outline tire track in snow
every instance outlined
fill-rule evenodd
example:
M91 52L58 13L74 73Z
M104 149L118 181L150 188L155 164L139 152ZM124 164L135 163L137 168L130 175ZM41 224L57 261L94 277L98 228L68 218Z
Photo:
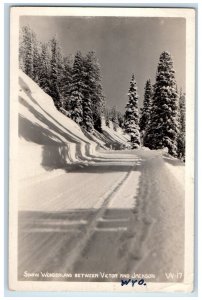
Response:
M122 265L125 265L125 270L128 271L130 270L132 265L131 262L135 263L136 268L141 262L144 257L145 250L145 245L144 243L153 225L156 221L150 214L148 204L151 198L153 181L145 164L147 165L148 159L142 165L141 172L141 183L138 190L136 198L136 205L133 210L133 214L130 221L130 226L128 231L123 237L123 242L119 249L120 259L122 256ZM151 159L153 160L157 157L153 157ZM144 185L142 182L144 180ZM125 257L127 254L127 258Z
M75 246L73 250L69 253L68 254L66 261L64 263L64 269L69 272L73 272L72 271L77 260L81 257L83 251L87 245L89 240L90 240L94 233L95 233L97 225L102 217L104 216L106 209L107 209L110 202L119 191L123 184L125 184L134 168L136 165L136 163L130 167L127 173L118 180L107 193L104 194L103 198L104 198L102 206L100 208L91 221L89 225L86 233L78 242ZM101 199L98 200L101 201Z

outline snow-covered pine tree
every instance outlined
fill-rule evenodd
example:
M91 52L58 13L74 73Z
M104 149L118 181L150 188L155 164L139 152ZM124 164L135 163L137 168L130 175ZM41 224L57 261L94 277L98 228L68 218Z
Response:
M103 94L101 82L100 66L94 51L90 51L86 56L87 61L88 60L90 68L89 71L89 83L90 96L92 105L92 109L93 117L94 127L97 131L102 132L101 124L101 120L104 109L105 101Z
M70 91L72 80L72 70L73 64L70 58L68 57L64 57L63 60L63 66L62 73L60 81L60 91L62 98L62 107L67 111L67 115L70 109L69 105L70 97Z
M29 26L23 26L20 32L20 38L19 57L19 63L20 67L29 77L33 79L33 45L32 40L33 36L32 31Z
M109 123L110 121L110 115L109 110L106 106L104 109L105 124L107 127L110 127Z
M100 81L97 85L97 96L93 99L95 100L93 103L93 113L94 125L95 129L101 133L102 133L102 118L104 110L106 103L105 97L103 93L103 88L101 83Z
M179 129L178 111L179 101L176 84L175 76L175 72L173 68L173 62L171 56L168 52L164 51L160 56L160 60L158 65L156 77L156 82L154 86L153 104L152 109L149 128L147 130L146 135L144 139L144 145L152 149L161 149L167 147L170 155L177 156L177 141Z
M70 88L69 110L69 111L71 119L75 121L77 124L82 125L83 119L83 109L82 105L83 99L83 95L84 85L82 76L84 68L83 64L84 60L80 51L78 51L75 56L73 65L72 74L72 80Z
M179 158L184 160L185 162L185 142L186 130L185 119L186 115L185 108L185 94L184 94L181 89L179 99L179 124L180 122L179 128L178 145L178 156Z
M123 114L119 111L117 112L118 124L120 128L123 128L124 124L124 118Z
M93 71L91 58L89 55L85 55L87 56L83 58L83 70L81 76L82 76L83 84L83 102L82 100L83 116L82 127L90 133L92 133L94 130L93 111L91 110L93 109L92 102L92 87L93 89L92 83L94 83L92 77L93 79Z
M64 84L63 78L64 80L64 71L65 73L64 64L64 58L62 53L62 49L58 41L57 44L56 54L57 64L57 83L60 95L60 100L62 108L63 106L63 102L64 100L62 96L63 82Z
M117 131L118 125L118 115L117 110L115 105L113 108L112 106L111 113L111 120L113 123L113 128L116 132Z
M19 62L19 68L25 72L24 59L25 53L25 49L24 38L23 27L22 27L19 32L19 58L18 56Z
M132 78L131 80L128 94L129 100L126 106L126 109L124 117L124 128L126 132L130 135L131 139L131 148L134 149L139 147L140 145L140 140L139 123L139 119L138 102L137 87L134 74L132 74Z
M51 56L48 45L47 43L43 43L41 46L42 51L41 49L40 61L40 65L39 78L39 84L40 86L44 91L45 92L50 95L50 66Z
M37 39L36 35L32 30L31 35L32 33L32 39L33 57L33 71L32 78L35 82L39 84L39 80L41 65L40 57L41 49L39 41Z
M144 144L144 137L146 129L149 125L151 112L152 106L152 87L150 79L146 81L145 88L144 96L143 107L141 110L141 115L139 124L140 128L140 130L142 141L143 146Z
M51 64L50 77L50 95L53 99L55 105L58 110L61 106L60 96L58 84L58 70L57 51L57 41L55 37L51 39L51 59L50 66Z

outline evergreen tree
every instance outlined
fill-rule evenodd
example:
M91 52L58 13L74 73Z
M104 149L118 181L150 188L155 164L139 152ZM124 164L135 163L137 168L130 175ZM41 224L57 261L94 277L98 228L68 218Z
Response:
M128 96L129 96L129 100L126 106L126 109L124 117L124 128L126 132L130 135L131 139L131 145L132 149L138 148L140 146L140 142L139 123L138 100L137 89L135 78L133 73L132 75L132 79L131 79L129 91Z
M111 113L111 120L113 123L113 128L116 132L117 131L118 123L118 115L115 105L113 108L112 106Z
M33 43L32 45L33 34L29 26L23 26L20 33L20 40L19 57L19 61L20 67L29 77L33 79Z
M93 115L94 125L95 129L101 133L102 133L102 122L101 122L105 105L105 96L103 94L103 89L101 83L98 83L97 88L97 94L95 98L94 97L93 108Z
M94 128L100 132L102 132L101 124L101 120L104 109L104 99L101 82L100 66L97 59L94 51L91 51L87 54L86 59L88 60L89 70L89 89L92 107L92 111L93 117Z
M33 31L31 32L32 38L32 46L33 52L32 50L33 56L33 69L32 78L35 82L39 84L39 77L41 66L40 56L41 48L36 36L36 35Z
M61 95L62 101L61 99L62 105L62 107L68 112L70 109L69 104L70 106L70 90L72 82L72 64L69 58L70 57L64 57L63 60L63 66L62 71L61 69L62 74L60 78L60 83L59 87Z
M110 115L109 110L106 106L104 110L105 121L105 125L108 127L110 127L110 123L109 125L110 119Z
M60 101L62 106L62 94L64 75L65 71L64 66L64 58L63 56L61 47L59 43L57 41L56 54L57 70L57 83L60 95Z
M58 83L58 70L57 51L57 42L56 38L53 38L51 41L51 60L50 65L51 69L50 74L50 95L52 98L57 109L58 109L58 111L61 106L61 102L59 90Z
M182 93L182 89L180 92L179 101L179 128L178 145L178 157L184 160L185 160L185 137L186 133L185 118L185 95L186 94Z
M25 71L25 63L24 65L25 59L25 49L24 34L24 28L23 26L20 30L19 37L19 67L24 73Z
M84 71L84 67L83 60L84 62L82 55L80 51L78 51L75 56L72 72L72 82L70 88L69 110L70 116L72 120L73 120L80 125L82 125L83 119L83 109L82 105L83 99L83 95L84 85L82 75Z
M145 91L144 96L143 107L141 110L141 115L139 124L140 128L140 130L142 138L143 146L144 144L144 137L146 129L149 125L150 120L150 116L152 107L152 88L151 81L149 80L147 80L145 86Z
M144 140L144 145L152 149L161 149L167 146L169 154L177 156L177 141L179 129L178 114L178 109L179 101L176 84L175 76L175 72L173 68L173 63L170 54L167 52L163 52L160 57L160 59L157 70L156 78L156 82L154 88L153 104L150 121L150 125L146 133Z
M48 47L48 44L44 43L41 46L42 51L41 49L40 62L40 66L41 66L39 70L39 77L38 79L40 87L44 90L44 92L50 95L50 64L51 58Z
M124 124L124 118L123 114L119 111L117 112L118 124L120 128L123 128Z
M94 130L93 110L92 102L93 86L93 72L92 63L90 55L87 55L84 59L83 63L84 63L83 73L81 74L83 82L83 102L82 100L83 116L82 127L88 131L88 132L92 133Z
M37 83L39 83L39 75L41 66L40 63L40 45L36 37L36 35L31 29L29 26L23 26L20 32L20 37L19 58L19 64L21 69L31 78Z

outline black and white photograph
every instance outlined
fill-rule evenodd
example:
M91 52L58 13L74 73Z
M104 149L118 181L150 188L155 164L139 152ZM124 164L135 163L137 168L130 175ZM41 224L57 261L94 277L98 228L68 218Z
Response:
M191 292L193 288L194 202L194 162L195 26L195 10L190 8L118 8L40 7L11 7L10 57L11 71L10 83L9 224L9 284L11 290L76 291L93 291L184 292Z

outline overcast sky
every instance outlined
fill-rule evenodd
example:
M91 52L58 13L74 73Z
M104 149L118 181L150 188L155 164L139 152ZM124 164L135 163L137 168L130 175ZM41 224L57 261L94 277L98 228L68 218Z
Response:
M107 106L116 106L119 110L123 111L127 101L127 94L132 73L134 73L137 82L140 106L143 100L145 81L150 78L154 84L157 66L160 54L165 50L170 52L173 59L178 87L185 91L185 45L186 24L184 18L154 18L132 17L128 18L122 17L54 17L29 17L21 17L21 25L30 25L37 35L40 41L47 41L56 34L57 38L61 45L64 55L74 54L78 49L84 54L91 50L95 51L101 67L104 94L106 95Z

